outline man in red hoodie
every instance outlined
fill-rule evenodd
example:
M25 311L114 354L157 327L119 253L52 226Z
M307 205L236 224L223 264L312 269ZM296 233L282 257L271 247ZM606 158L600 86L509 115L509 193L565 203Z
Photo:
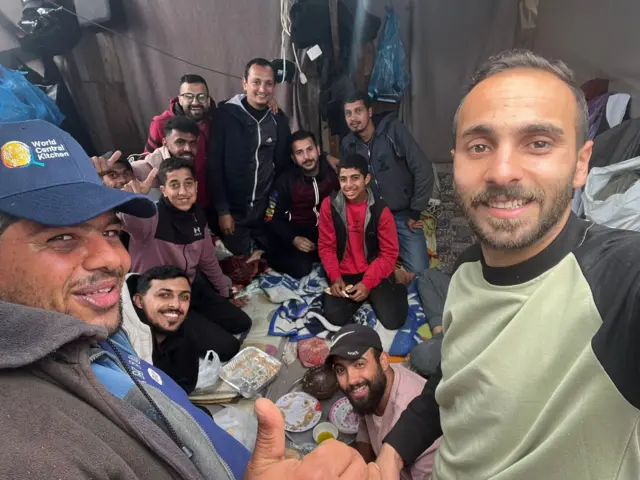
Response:
M342 326L349 322L365 300L369 300L379 321L388 329L395 330L404 325L408 310L407 290L404 284L396 283L393 273L399 253L398 237L393 217L390 210L379 198L375 198L368 186L371 179L367 160L359 154L345 156L337 167L341 190L324 200L320 211L318 251L321 261L332 284L330 293L324 293L324 316L333 325Z
M148 154L163 146L165 135L164 123L170 118L177 115L187 116L196 121L200 130L197 142L195 162L196 179L199 185L196 203L209 214L210 202L206 187L206 162L211 126L217 103L209 95L208 87L204 78L195 74L187 74L182 76L180 80L179 95L171 100L169 108L161 114L154 117L151 123L148 138L144 152Z

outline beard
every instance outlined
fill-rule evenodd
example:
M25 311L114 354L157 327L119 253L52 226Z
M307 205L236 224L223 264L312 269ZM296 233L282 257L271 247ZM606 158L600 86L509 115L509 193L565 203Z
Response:
M457 203L463 211L471 229L482 244L495 250L520 250L534 245L546 236L550 230L559 223L571 201L573 193L573 183L574 171L569 178L556 184L548 196L543 189L536 188L527 189L522 186L491 186L471 194L463 194L454 182L454 193ZM536 203L539 207L539 214L536 220L532 221L525 218L499 218L488 216L482 219L477 211L478 206L486 205L498 198L502 201L523 201L527 203Z
M356 385L350 386L345 393L353 408L354 412L360 415L370 415L375 413L384 395L387 383L387 378L379 363L376 375L372 380L367 380ZM352 398L351 391L364 385L368 386L368 393L367 397L359 399Z
M123 314L123 308L122 297L121 297L118 303L118 320L116 325L112 328L110 328L108 332L109 336L111 336L117 332L122 328L124 315Z

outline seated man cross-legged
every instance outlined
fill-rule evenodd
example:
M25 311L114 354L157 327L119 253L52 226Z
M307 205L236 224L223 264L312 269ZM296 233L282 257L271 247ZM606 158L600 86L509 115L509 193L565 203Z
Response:
M192 283L191 306L184 327L193 333L194 347L201 356L209 350L214 350L224 362L237 354L241 342L233 336L248 331L251 325L251 318L229 300L231 281L224 275L218 262L206 220L204 211L195 204L198 186L192 161L171 157L162 162L160 170L153 169L145 182L134 180L124 188L147 195L157 172L163 196L157 204L158 212L152 218L140 218L120 213L123 227L131 236L129 250L132 260L132 272L144 272L153 267L167 265L176 265L184 271ZM105 160L93 158L99 172L108 166L102 165Z
M334 325L342 326L349 322L365 300L369 299L378 319L385 328L393 330L400 328L405 322L408 310L407 289L405 285L396 282L394 275L395 264L399 254L398 239L394 220L390 211L380 199L376 198L367 186L371 179L366 158L354 153L343 159L337 167L341 191L325 199L321 208L319 226L319 255L331 283L331 294L325 293L323 302L325 318Z
M122 327L139 357L161 369L188 393L194 390L198 380L199 358L198 353L193 347L192 333L184 328L184 323L189 307L191 295L191 288L189 280L185 272L175 265L153 267L141 275L135 274L128 274L122 292L123 318Z
M333 368L341 388L356 412L362 416L354 447L367 462L375 461L382 447L382 441L395 424L409 403L422 392L426 383L425 379L402 366L390 364L388 355L384 352L379 335L372 328L357 324L345 326L337 332L326 363ZM438 440L421 454L412 467L403 470L401 476L402 480L429 478L432 468L436 451L440 441Z
M282 273L288 274L295 278L300 278L309 274L314 263L320 262L317 251L319 211L323 200L339 188L337 175L331 163L331 159L325 154L321 154L314 135L310 132L301 130L292 135L292 157L294 164L276 180L274 188L271 194L265 218L270 241L270 250L268 258L269 266Z

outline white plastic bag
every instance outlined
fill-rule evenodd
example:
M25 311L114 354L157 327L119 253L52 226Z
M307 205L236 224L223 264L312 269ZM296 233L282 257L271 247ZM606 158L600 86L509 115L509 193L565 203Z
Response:
M606 187L613 177L631 171L640 170L640 156L628 160L604 167L594 167L589 174L583 194L583 200L586 217L593 222L614 228L640 231L640 181L631 186L626 192L612 195L604 200L594 200L599 191Z
M200 359L197 383L194 391L205 389L214 386L219 378L221 365L219 357L215 351L209 350L203 359Z
M258 423L255 415L243 409L237 407L229 406L213 415L214 422L242 444L250 451L254 450L257 434Z

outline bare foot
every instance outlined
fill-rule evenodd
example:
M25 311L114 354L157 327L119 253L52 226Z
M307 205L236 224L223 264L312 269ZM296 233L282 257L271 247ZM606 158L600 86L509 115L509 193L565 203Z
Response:
M260 260L261 257L265 252L261 250L257 250L253 252L253 253L246 262L247 263L251 263Z
M396 269L394 272L395 278L398 283L401 283L405 285L407 285L417 276L413 273L407 272L406 270L402 269Z

